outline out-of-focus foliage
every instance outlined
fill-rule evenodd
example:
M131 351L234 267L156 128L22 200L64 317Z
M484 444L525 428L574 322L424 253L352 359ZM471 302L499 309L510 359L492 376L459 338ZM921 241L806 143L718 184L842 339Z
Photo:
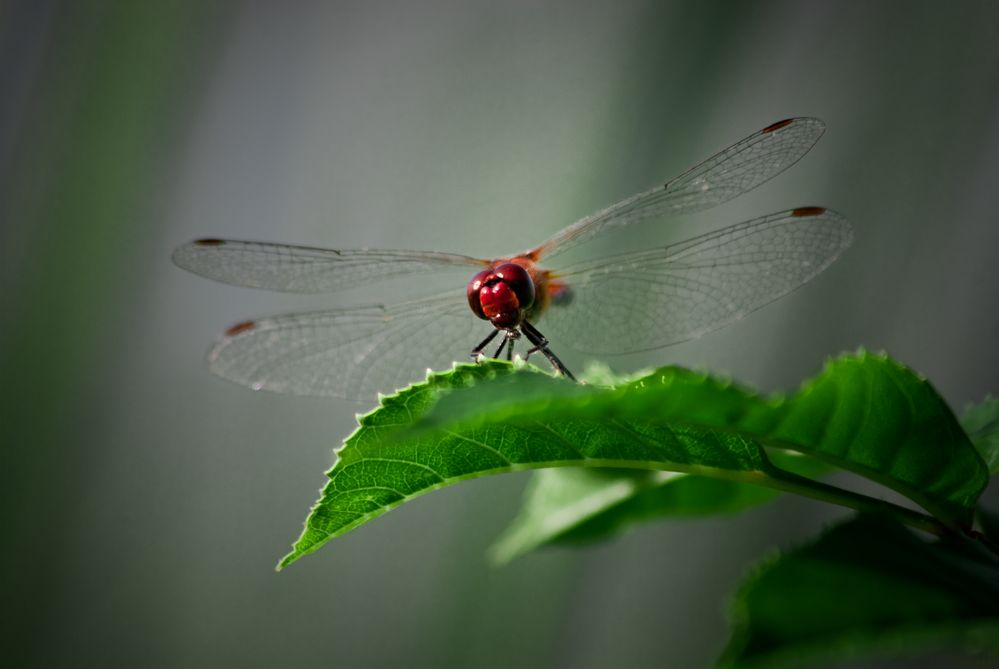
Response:
M999 654L999 557L972 539L956 535L931 543L885 517L862 516L825 532L815 543L791 550L761 566L738 591L733 609L733 637L721 661L721 666L801 666L803 659L815 656L847 657L867 654L910 655L933 648L956 647L974 654L985 652Z
M991 473L999 472L999 398L988 397L981 403L969 406L961 416L960 421L963 428L967 433L985 461Z

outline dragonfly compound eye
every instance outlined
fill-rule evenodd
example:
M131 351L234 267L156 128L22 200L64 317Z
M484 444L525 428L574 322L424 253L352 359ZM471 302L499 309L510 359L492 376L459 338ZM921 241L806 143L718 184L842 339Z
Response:
M470 307L475 314L481 318L489 320L498 328L512 328L518 326L523 319L525 312L534 304L535 288L528 272L521 266L514 263L505 263L492 269L480 271L469 283L467 289L467 295Z
M488 320L488 316L485 315L480 300L480 291L485 285L488 280L494 276L493 269L486 269L477 273L468 284L466 290L467 299L472 312L481 319Z
M513 263L506 263L495 268L495 273L506 285L510 287L516 296L519 308L526 311L534 304L535 296L535 285L527 270L519 264Z

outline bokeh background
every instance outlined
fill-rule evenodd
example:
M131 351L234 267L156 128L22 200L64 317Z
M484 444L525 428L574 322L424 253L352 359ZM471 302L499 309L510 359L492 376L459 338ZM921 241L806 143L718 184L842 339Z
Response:
M352 300L354 296L307 300L222 286L185 274L168 261L173 246L199 235L265 239L338 247L423 248L492 255L530 246L578 217L658 182L773 121L793 115L818 115L829 124L824 139L801 163L769 184L709 213L634 230L627 244L660 244L770 211L811 204L836 207L856 224L856 246L809 286L725 330L671 349L608 360L619 371L672 363L708 367L769 390L792 388L834 354L861 346L889 352L929 377L956 409L999 389L999 4L984 1L550 2L264 2L0 1L0 429L3 464L0 470L0 650L7 666L696 667L708 665L726 641L725 601L752 564L779 546L794 545L845 512L795 497L736 517L657 524L592 549L548 550L498 570L485 563L485 549L515 513L527 473L474 481L428 495L336 541L279 575L271 569L297 534L341 440L352 431L358 404L253 393L210 376L201 359L215 332L245 317ZM985 660L944 655L926 666L979 667ZM908 662L845 663L836 666L911 666Z

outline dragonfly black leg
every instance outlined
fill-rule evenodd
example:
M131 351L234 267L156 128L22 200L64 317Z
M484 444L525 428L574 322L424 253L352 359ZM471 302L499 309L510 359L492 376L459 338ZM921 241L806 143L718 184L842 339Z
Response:
M548 346L549 342L532 324L525 320L521 324L521 330L534 347L528 351L528 357L531 352L538 351L542 352L556 370L568 378L574 381L576 380L574 376L554 353L549 350Z
M495 359L499 359L505 347L507 347L508 343L512 343L507 333L504 331L504 336L499 346L492 357Z
M470 354L474 362L479 362L480 358L481 358L483 349L498 335L500 331L499 329L495 329L472 350Z
M513 353L515 337L508 337L509 344L507 348L507 361L512 361L513 357Z

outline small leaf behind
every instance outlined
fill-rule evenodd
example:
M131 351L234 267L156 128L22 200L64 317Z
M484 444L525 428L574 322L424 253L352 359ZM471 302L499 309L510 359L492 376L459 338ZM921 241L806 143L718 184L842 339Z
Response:
M590 542L608 539L638 524L669 518L687 518L734 513L772 501L782 494L778 490L748 483L673 472L655 472L624 469L562 468L540 470L534 473L525 493L523 508L490 550L492 561L503 564L545 545ZM812 458L779 452L768 455L778 467L812 478L826 472L830 467Z

